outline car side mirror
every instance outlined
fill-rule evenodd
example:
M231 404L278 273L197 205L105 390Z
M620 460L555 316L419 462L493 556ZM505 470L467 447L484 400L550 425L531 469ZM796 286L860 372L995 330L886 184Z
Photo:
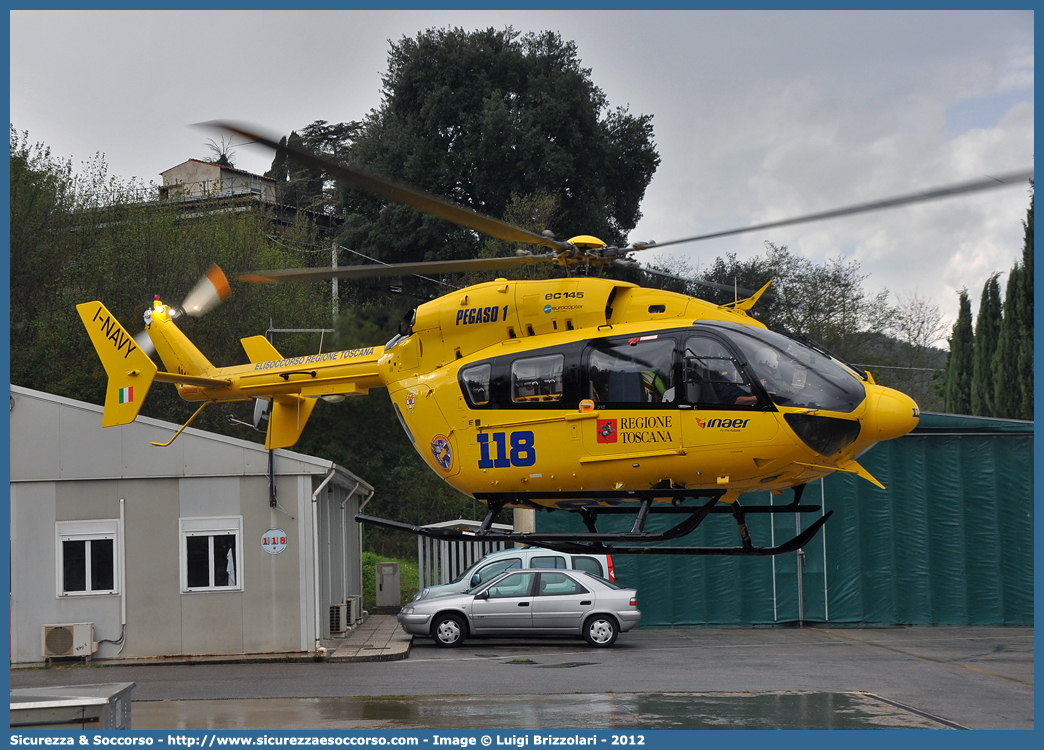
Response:
M472 587L479 585L481 582L481 578L479 574L475 573L472 577L470 583Z
M476 594L474 598L477 599L488 599L489 597L488 589L483 591Z

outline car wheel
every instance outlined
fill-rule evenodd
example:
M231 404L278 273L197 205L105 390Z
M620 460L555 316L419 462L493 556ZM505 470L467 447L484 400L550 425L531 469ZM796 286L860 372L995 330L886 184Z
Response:
M463 643L466 633L466 626L462 618L458 615L450 613L438 616L434 621L431 632L436 644L442 647L457 647Z
M593 647L609 647L616 641L619 630L616 622L611 616L594 615L585 622L583 632L585 640Z

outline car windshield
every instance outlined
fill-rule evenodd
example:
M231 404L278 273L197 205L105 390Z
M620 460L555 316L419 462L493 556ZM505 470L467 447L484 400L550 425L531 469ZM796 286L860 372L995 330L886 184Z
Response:
M449 583L456 584L466 580L469 576L473 574L481 563L480 561L463 572L456 578Z

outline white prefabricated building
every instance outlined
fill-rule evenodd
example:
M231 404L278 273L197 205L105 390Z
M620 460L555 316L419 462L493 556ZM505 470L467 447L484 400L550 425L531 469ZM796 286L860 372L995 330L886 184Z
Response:
M285 450L266 451L263 445L188 428L167 448L150 444L168 442L180 426L144 417L122 427L101 428L103 408L12 385L10 419L11 662L32 663L59 656L123 659L169 656L313 652L348 628L361 614L361 529L353 517L373 494L371 485L330 461Z

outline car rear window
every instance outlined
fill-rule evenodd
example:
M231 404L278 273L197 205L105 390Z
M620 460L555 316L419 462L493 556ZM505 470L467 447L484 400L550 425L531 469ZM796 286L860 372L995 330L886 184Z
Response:
M621 590L625 587L604 578L598 575L585 571L585 575L589 576L605 586L615 590Z
M585 571L595 576L600 577L604 576L605 572L600 562L595 557L581 556L572 557L574 569Z

